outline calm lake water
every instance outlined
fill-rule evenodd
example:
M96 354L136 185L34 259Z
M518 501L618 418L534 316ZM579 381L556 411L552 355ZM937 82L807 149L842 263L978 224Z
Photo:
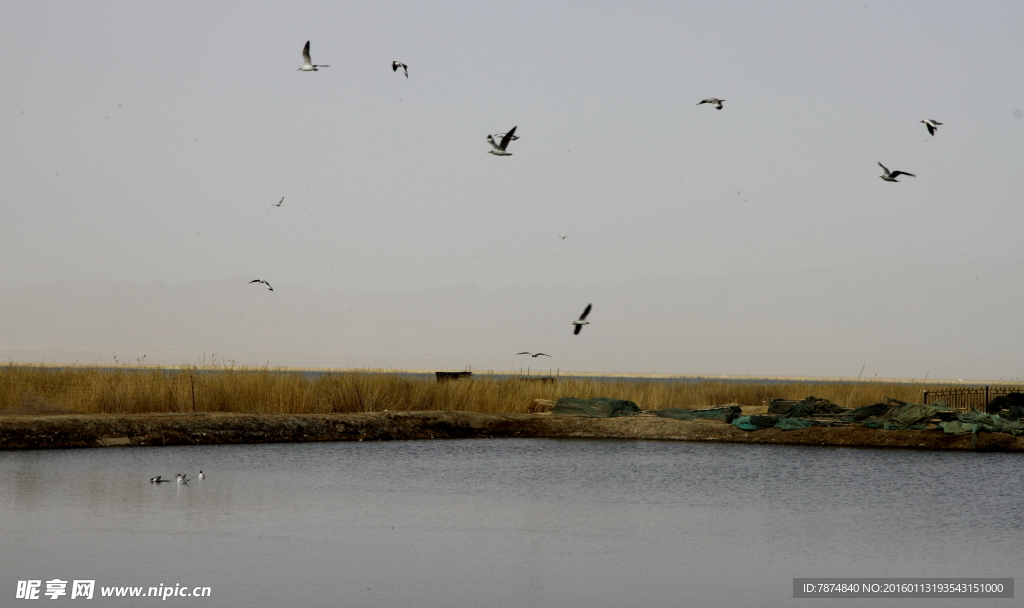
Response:
M0 606L180 606L278 608L282 606L451 607L869 606L1020 606L1020 599L952 600L823 600L791 598L793 577L1016 577L1019 583L1024 562L1024 490L1021 455L637 441L480 439L470 440L295 444L0 452ZM96 579L95 600L63 599L15 600L17 581L48 580ZM156 586L211 587L210 598L100 598L100 587ZM148 483L153 475L197 474L201 468L209 478L184 485Z

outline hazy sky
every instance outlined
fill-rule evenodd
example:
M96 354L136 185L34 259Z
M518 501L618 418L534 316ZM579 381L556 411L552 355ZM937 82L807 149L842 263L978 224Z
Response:
M886 261L949 264L1024 259L1024 118L1024 4L1017 2L592 2L115 2L8 2L0 5L0 250L5 288L62 280L197 281L243 276L265 278L279 290L292 286L357 294L473 283L483 288L605 286L645 277L685 278ZM511 157L494 157L484 137L519 126ZM304 41L312 40L312 60L332 67L299 73ZM878 163L918 175L884 183ZM696 104L707 96L726 99L724 110ZM932 138L920 120L928 118L945 123ZM409 64L409 79L390 69L393 59Z

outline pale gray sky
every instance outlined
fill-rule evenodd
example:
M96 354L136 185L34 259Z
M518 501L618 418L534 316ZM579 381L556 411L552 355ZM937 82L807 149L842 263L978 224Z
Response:
M65 280L161 281L172 284L247 276L264 278L276 287L362 294L473 284L485 289L608 286L643 278L681 279L883 262L945 264L1023 262L1024 110L1024 4L1017 2L785 2L455 2L149 3L8 1L0 5L0 252L6 289ZM517 126L509 158L491 156L484 136ZM304 41L311 40L313 61L332 66L317 72L298 72ZM878 163L918 175L884 183ZM926 117L945 123L933 138L919 121ZM712 95L727 100L722 111L696 103ZM409 64L409 80L389 69L392 59Z

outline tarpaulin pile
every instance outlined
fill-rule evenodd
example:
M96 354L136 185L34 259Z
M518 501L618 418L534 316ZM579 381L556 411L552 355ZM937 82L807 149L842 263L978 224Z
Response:
M937 425L949 434L960 435L972 434L970 447L975 447L977 443L977 432L1000 432L1009 433L1014 436L1024 434L1024 421L1005 419L996 414L988 414L975 411L964 414L958 414L956 420L941 422Z
M827 400L811 396L801 400L792 400L774 399L769 402L768 413L790 417L803 417L845 413L851 411L834 404Z
M775 415L751 415L739 417L732 421L733 425L743 430L757 430L763 428L777 428L781 430L799 430L807 428L814 425L814 421Z
M1024 419L1024 393L1018 392L1012 392L992 399L987 408L987 412L992 413L997 413L1004 409L1008 409L1009 413L1004 417L1016 421Z
M766 428L776 428L782 430L798 430L816 426L829 426L859 423L864 427L888 430L917 429L940 429L949 434L958 435L972 434L971 447L976 447L978 432L1004 432L1016 436L1024 434L1024 409L1018 412L1015 408L1024 408L1024 404L1014 403L1007 418L975 411L965 414L951 409L941 400L928 404L910 403L894 399L854 409L843 408L823 399L811 397L801 400L774 399L769 403L768 414L742 416L740 406L729 405L699 410L668 408L646 412L661 417L687 421L700 419L719 420L750 431ZM556 403L551 414L603 418L632 416L642 412L633 401L604 398L582 399L563 396Z
M632 401L603 398L582 399L570 397L561 397L556 403L552 411L552 415L567 415L602 418L631 416L641 411L639 407ZM694 410L675 408L670 408L655 410L648 412L661 417L683 420L709 419L729 422L741 412L741 407L734 405L728 405L708 409Z
M870 428L877 428L886 430L919 429L936 428L928 426L931 419L950 420L955 419L956 412L950 409L944 400L939 400L929 404L922 404L910 403L892 399L888 399L886 403L880 403L865 407L878 409L884 406L885 410L882 414L871 415L861 420L861 425Z
M602 418L630 416L641 410L633 401L604 398L582 399L570 397L563 397L558 399L551 415L569 415Z
M650 411L654 414L660 417L671 418L679 420L690 420L703 419L720 420L727 423L735 419L742 411L740 406L732 405L726 405L713 408L697 410L692 410L677 408L668 408Z
M836 405L825 399L810 396L801 400L794 400L774 399L769 402L768 415L754 415L738 417L732 421L733 425L743 430L757 430L763 428L776 428L782 430L801 430L813 426L821 425L830 426L832 422L806 419L810 417L825 417L834 418L838 415L851 411Z

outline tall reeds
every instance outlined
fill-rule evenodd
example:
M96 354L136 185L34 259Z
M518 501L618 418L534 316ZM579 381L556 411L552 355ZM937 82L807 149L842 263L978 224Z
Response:
M771 382L708 380L613 379L562 377L555 383L529 382L506 376L487 375L447 382L395 372L350 372L307 374L282 369L233 367L164 369L147 367L85 368L11 365L0 368L0 413L104 413L109 414L187 412L280 413L284 414L448 410L494 413L525 413L536 398L554 400L563 396L588 398L600 396L635 401L643 410L673 407L696 409L723 404L760 405L773 398L800 399L812 395L849 408L874 403L889 397L919 403L922 389L935 389L939 384L877 382Z

